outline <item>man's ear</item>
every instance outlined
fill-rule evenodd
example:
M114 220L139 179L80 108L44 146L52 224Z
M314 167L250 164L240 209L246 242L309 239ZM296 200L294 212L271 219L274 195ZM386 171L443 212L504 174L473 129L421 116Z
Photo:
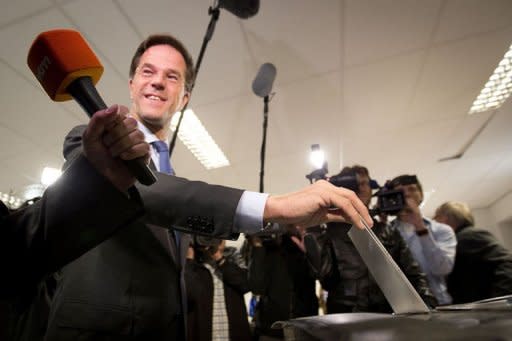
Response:
M190 97L190 93L187 91L185 91L185 93L182 98L181 105L179 109L179 111L183 111L181 110L186 106L188 102Z
M128 86L129 88L130 99L133 100L132 85L133 81L130 77L129 82Z

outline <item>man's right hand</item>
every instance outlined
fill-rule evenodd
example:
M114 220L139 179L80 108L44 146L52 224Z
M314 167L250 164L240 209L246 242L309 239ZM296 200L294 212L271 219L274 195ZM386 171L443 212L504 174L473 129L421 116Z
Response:
M297 192L278 196L269 196L265 206L263 219L267 222L274 222L282 224L289 224L304 228L319 225L328 222L346 222L354 224L359 228L364 229L363 220L369 227L373 227L373 221L368 212L368 210L354 192L344 188L335 186L325 180L321 180Z
M397 214L397 219L403 222L408 223L413 225L417 231L419 230L423 230L426 228L424 224L421 212L419 207L415 200L406 197L406 206Z
M96 112L91 119L83 135L83 148L85 156L98 171L110 181L120 190L124 192L135 183L135 178L121 160L130 160L142 157L149 162L149 145L144 140L144 134L137 129L137 123L135 119L127 116L128 110L125 106L114 105L109 108Z

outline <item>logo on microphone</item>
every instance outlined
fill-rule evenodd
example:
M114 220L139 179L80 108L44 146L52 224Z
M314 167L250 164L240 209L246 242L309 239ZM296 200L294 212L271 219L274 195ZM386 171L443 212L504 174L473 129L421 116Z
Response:
M37 67L36 74L36 78L41 82L42 82L45 75L51 63L52 63L50 58L48 56L44 56L43 58Z

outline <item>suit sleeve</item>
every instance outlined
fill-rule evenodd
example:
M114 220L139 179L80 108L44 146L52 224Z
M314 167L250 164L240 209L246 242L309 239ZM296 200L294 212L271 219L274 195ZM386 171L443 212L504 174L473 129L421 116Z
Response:
M140 193L146 209L146 221L151 224L160 226L165 228L170 226L187 233L206 235L226 239L237 239L239 235L234 226L235 213L238 203L243 191L222 186L212 185L199 181L190 181L186 179L159 173L156 173L157 183L151 186L138 185L137 188Z
M0 252L0 261L2 269L7 269L7 274L0 283L1 293L9 295L12 290L22 290L24 286L32 286L38 283L46 274L51 273L80 256L109 237L120 227L133 221L144 213L141 203L128 197L119 191L91 165L85 157L77 156L60 179L46 190L42 198L33 205L18 211L4 218L1 223Z
M198 234L226 239L237 239L239 234L234 224L237 206L243 191L238 189L215 185L210 185L200 181L191 181L187 179L155 172L158 181L150 186L136 185L137 189L146 210L145 221L150 224L166 228L172 227L187 233ZM82 136L85 125L75 127L67 136L64 145L64 157L71 160L81 154L82 142Z

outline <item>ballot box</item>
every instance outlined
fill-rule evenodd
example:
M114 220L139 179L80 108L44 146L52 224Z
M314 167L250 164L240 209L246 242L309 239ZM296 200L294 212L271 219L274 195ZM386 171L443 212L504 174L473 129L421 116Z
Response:
M286 341L322 341L331 340L340 341L344 340L357 341L393 341L454 340L475 341L486 340L493 341L512 340L512 309L491 308L487 309L473 309L435 310L429 313L411 314L345 313L302 318L285 321L276 322L273 327L283 329Z

